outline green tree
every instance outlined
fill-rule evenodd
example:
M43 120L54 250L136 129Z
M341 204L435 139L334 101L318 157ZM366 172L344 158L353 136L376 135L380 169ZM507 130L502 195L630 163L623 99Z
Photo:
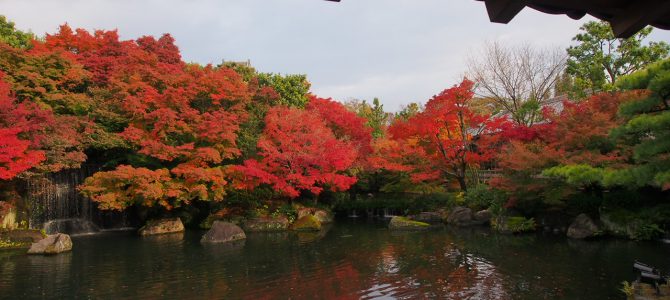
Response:
M384 137L386 127L391 116L391 114L384 111L383 104L381 104L378 98L374 98L371 106L366 100L353 100L346 103L345 106L350 110L356 113L357 115L366 119L366 125L373 129L372 136L375 138L379 138Z
M644 46L643 41L652 31L652 27L647 27L631 37L626 39L616 38L613 33L611 27L605 22L590 21L580 27L581 32L572 39L578 44L568 48L567 73L574 77L574 83L577 90L582 91L582 96L586 96L583 91L590 91L590 93L601 90L610 90L620 77L634 72L643 68L649 64L664 58L669 54L670 46L664 42L650 42Z
M648 96L636 101L631 101L623 104L618 112L626 119L626 123L612 132L612 136L622 142L633 146L633 159L635 163L627 168L612 170L606 173L604 177L605 185L626 185L641 186L649 184L658 186L665 190L670 189L670 58L649 66L643 70L621 78L617 84L619 88L628 90L633 89L645 89L649 90Z
M406 121L407 120L422 111L423 111L423 106L420 104L415 102L411 102L410 104L404 105L403 106L399 112L395 113L394 118L398 118Z
M279 95L279 104L294 107L303 108L308 101L307 95L311 85L307 80L306 75L300 74L295 74L285 75L270 73L259 73L257 76L259 85L262 87L268 86L273 88Z
M30 48L32 44L31 45L31 40L34 39L34 35L29 32L23 32L15 28L15 23L7 20L5 16L0 15L0 42L3 42L13 47L18 48Z

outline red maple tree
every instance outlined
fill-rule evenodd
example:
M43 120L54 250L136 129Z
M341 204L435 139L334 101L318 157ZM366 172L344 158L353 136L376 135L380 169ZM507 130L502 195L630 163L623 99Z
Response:
M424 110L406 120L398 119L389 129L392 139L397 141L405 154L400 157L403 161L399 162L392 162L397 170L398 163L412 168L412 179L418 181L456 179L463 191L467 191L466 172L469 168L478 168L481 164L490 161L494 158L499 145L500 136L498 132L505 126L506 121L502 118L493 118L488 115L479 114L469 109L469 104L473 97L473 82L465 79L458 85L443 91L428 101Z
M356 182L356 178L343 173L352 166L357 157L357 145L351 141L338 139L319 114L294 108L279 106L270 109L265 119L266 126L258 144L260 160L246 160L243 165L236 168L238 172L237 186L241 188L253 188L261 184L270 185L274 190L291 198L298 197L302 191L309 191L317 195L325 189L338 191L347 189Z
M41 109L33 103L28 102L16 103L15 98L11 96L9 85L2 80L4 73L0 72L0 180L10 180L25 171L37 166L46 159L44 151L39 150L40 141L44 138L43 132L45 126L54 120L50 112Z

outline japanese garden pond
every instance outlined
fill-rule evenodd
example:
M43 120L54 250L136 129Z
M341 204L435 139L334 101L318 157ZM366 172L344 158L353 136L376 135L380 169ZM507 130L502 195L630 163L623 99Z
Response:
M670 271L670 245L617 240L575 241L561 237L536 234L515 236L495 234L486 229L462 229L448 228L419 232L398 232L387 230L383 221L341 220L319 233L249 233L244 242L203 246L198 242L204 231L198 231L142 238L131 232L111 232L73 238L73 252L52 256L29 256L18 251L0 252L0 298L13 299L49 298L140 299L168 298L173 299L315 299L324 298L403 299L426 298L471 299L624 299L619 289L622 281L634 279L631 265L636 258Z

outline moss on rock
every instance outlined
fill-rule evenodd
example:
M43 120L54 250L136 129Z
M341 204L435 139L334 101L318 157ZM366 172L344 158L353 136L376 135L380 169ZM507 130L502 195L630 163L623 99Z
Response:
M391 220L389 224L389 229L396 230L424 230L430 228L430 224L424 222L416 221L404 217L398 216L394 216Z
M292 224L291 228L292 230L303 231L318 231L320 230L322 225L318 218L312 215L306 215L296 220L296 222Z

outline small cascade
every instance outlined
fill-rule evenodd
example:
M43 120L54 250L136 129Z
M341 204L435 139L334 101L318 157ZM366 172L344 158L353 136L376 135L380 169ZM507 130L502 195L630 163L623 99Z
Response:
M97 209L97 205L79 193L77 187L83 183L85 179L101 169L97 166L83 165L78 169L70 169L29 179L23 182L22 193L29 211L29 228L40 229L44 228L47 233L54 231L77 234L97 232L100 228L129 227L126 213L101 211Z
M384 208L383 211L383 218L391 218L395 216L393 214L389 214L389 212L388 208Z
M347 217L354 218L358 218L359 216L357 214L355 208L353 211L352 209L352 213Z

